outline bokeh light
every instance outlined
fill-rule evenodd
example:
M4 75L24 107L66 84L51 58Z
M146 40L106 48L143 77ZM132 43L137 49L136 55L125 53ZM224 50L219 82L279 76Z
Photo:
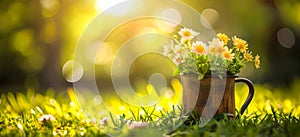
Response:
M158 29L166 33L170 33L174 31L178 25L180 25L182 23L182 19L181 15L179 11L175 9L169 8L170 9L166 9L161 12L158 16L159 17L163 18L161 19L157 19L156 22Z
M201 22L206 28L210 28L210 26L214 25L218 19L219 15L218 11L214 9L208 8L209 9L205 9L203 10L201 15L203 16L201 17L205 17L203 18L205 19L201 18Z
M64 65L62 69L62 73L66 81L74 83L75 82L79 81L83 75L84 70L83 69L82 65L78 62L73 60L68 60L70 61L67 61Z
M104 10L106 10L122 2L127 1L125 0L97 0L96 5L95 3L95 8L99 13Z
M293 31L288 28L281 28L277 33L277 38L279 42L282 46L286 48L290 48L294 46L295 42L295 37Z
M49 18L49 17L53 17L58 11L60 8L60 2L57 0L40 0L42 8L43 8L42 13L42 15Z
M32 30L30 29L24 29L18 32L14 35L13 40L14 48L25 56L29 56L32 52L32 50L30 48L32 45L34 41L34 35Z

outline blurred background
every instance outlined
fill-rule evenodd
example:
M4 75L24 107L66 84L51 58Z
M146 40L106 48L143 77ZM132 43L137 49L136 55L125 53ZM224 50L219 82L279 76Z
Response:
M73 85L65 80L62 68L72 60L76 45L82 33L87 25L99 14L106 9L122 1L120 0L86 0L82 1L66 0L2 0L0 3L0 92L25 90L31 88L41 91L50 88L61 90ZM261 70L255 70L253 66L248 67L241 72L240 76L249 78L257 84L262 84L272 87L287 87L296 81L300 82L298 78L300 74L300 44L300 2L296 0L229 0L225 1L213 0L182 0L180 1L194 8L206 18L216 32L224 32L230 36L237 35L249 42L249 48L255 53L261 54ZM136 21L120 29L122 36L116 36L119 42L125 41L147 25L147 21L143 23ZM153 26L146 31L165 31ZM116 49L111 46L111 48L106 49L103 55L110 51L114 53ZM109 24L109 21L103 22ZM114 39L112 34L111 40Z

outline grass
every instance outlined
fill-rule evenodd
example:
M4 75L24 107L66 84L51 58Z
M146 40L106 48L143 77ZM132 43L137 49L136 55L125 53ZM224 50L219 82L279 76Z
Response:
M197 124L192 126L188 126L184 125L177 130L177 131L172 134L172 136L227 136L234 137L234 136L238 137L243 136L263 136L261 137L270 136L278 136L282 137L287 136L299 136L300 132L296 130L300 128L299 119L289 114L285 114L281 112L274 112L274 114L266 114L262 116L253 114L253 115L239 119L230 119L226 118L219 120L214 119L206 125L202 127Z
M177 105L173 105L167 109L161 106L143 107L129 107L126 113L121 114L109 113L102 115L92 115L81 109L76 101L74 97L74 92L70 89L66 92L62 92L58 94L51 90L49 90L43 94L37 93L30 89L26 92L6 93L1 93L0 108L1 112L0 119L0 136L106 136L110 135L117 136L168 136L172 137L199 136L234 136L238 137L245 136L263 136L278 136L282 137L287 136L300 136L299 104L293 98L286 96L279 98L280 94L274 93L269 94L269 90L257 85L257 93L245 114L238 119L228 118L222 115L209 121L202 120L197 120L192 116L187 118L181 115L181 107ZM243 100L243 93L237 93L237 102ZM135 128L131 126L135 121L140 121ZM238 90L248 90L241 86L237 86ZM294 91L299 88L292 87ZM241 104L237 103L238 108ZM141 125L146 123L146 126Z

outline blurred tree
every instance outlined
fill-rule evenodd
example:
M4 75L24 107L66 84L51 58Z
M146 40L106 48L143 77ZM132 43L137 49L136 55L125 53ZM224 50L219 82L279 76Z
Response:
M300 64L299 60L300 56L300 46L295 44L300 41L299 27L294 27L300 25L299 17L300 10L299 5L300 5L299 1L289 0L264 0L262 1L272 12L272 21L270 33L271 35L267 37L268 39L267 50L266 54L268 55L270 65L268 70L264 77L265 82L269 82L277 85L284 84L289 84L296 77L300 77ZM293 16L293 12L298 12L298 16ZM292 19L294 21L288 21ZM287 9L282 9L287 7Z
M64 87L66 83L61 74L61 69L64 63L72 59L77 41L85 27L93 18L97 13L95 6L95 0L76 1L68 0L2 0L0 3L0 87L2 90L6 88L25 88L31 87L38 88L59 88ZM248 76L265 82L282 83L287 83L294 77L300 75L299 53L300 47L298 44L300 37L300 2L296 0L266 0L260 1L254 0L248 0L244 1L234 0L223 1L215 0L208 1L204 0L181 0L191 6L199 12L206 15L216 32L224 32L232 36L236 34L248 40L252 48L262 55L262 72L249 69L245 70ZM281 43L286 44L293 36L295 43L288 47ZM284 27L283 35L278 35ZM286 38L286 34L292 35Z
M94 0L80 1L76 1L66 0L62 1L58 0L7 0L5 1L0 1L0 41L1 45L0 50L0 85L1 89L22 89L30 87L39 89L52 88L58 89L65 88L67 83L64 80L61 73L62 64L68 60L72 59L73 52L80 35L85 26L92 18L91 16L95 16ZM89 19L85 19L88 15Z
M19 0L9 0L7 1L1 1L0 4L1 8L0 13L0 19L1 23L0 27L1 57L0 81L1 86L6 88L11 87L17 88L18 87L23 87L23 84L27 77L34 77L38 74L35 72L41 69L44 61L42 47L38 46L41 42L38 40L39 32L34 30L38 30L39 24L39 16L36 16L39 10L36 2L28 1L27 2Z

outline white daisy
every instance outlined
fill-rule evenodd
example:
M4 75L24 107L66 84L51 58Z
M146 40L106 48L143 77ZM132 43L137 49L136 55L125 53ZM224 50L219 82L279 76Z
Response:
M197 41L193 43L192 46L192 51L197 54L201 55L205 55L207 52L207 47L206 43L205 43L201 41Z
M182 28L178 33L181 37L181 42L185 42L185 41L194 39L195 36L199 35L199 33L194 31L191 29L186 28Z

